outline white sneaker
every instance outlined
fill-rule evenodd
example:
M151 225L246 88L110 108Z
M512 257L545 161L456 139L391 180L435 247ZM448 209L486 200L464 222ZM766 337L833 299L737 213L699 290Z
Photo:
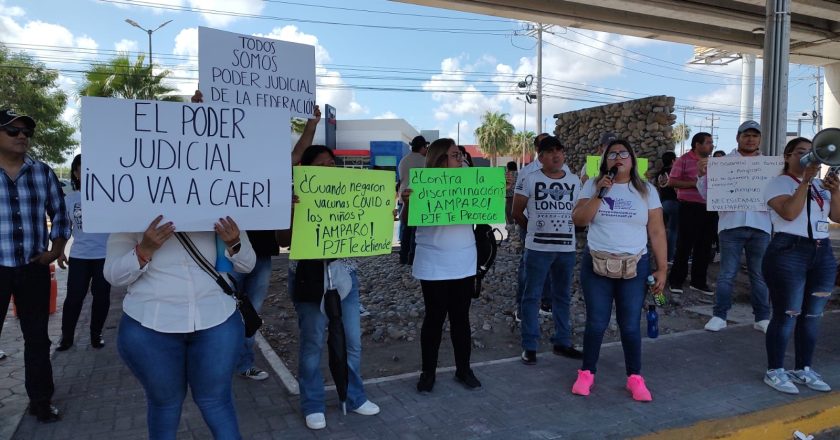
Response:
M306 426L310 429L314 430L318 430L326 428L326 422L324 413L312 413L305 417Z
M1 350L0 351L0 360L2 360L6 358L7 356L5 352Z
M705 330L715 332L719 331L727 327L727 321L716 316L714 316L704 326Z
M755 330L760 331L766 334L768 325L769 325L770 320L762 320L754 323L753 327Z
M782 368L772 370L767 370L764 380L765 383L778 391L789 394L798 394L799 392L798 388L792 382L788 373Z
M805 385L809 388L816 391L827 392L832 391L829 385L823 381L820 375L806 366L801 370L792 370L788 372L791 380L796 383Z
M361 415L374 415L379 414L380 410L379 406L368 400L367 399L362 405L352 411Z

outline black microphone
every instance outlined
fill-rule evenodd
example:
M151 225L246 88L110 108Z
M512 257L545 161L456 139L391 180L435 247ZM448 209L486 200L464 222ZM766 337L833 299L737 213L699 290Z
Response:
M617 166L613 166L613 167L609 169L605 177L610 179L614 179L618 171L618 170ZM608 187L603 187L599 190L598 197L599 198L603 199L609 189Z

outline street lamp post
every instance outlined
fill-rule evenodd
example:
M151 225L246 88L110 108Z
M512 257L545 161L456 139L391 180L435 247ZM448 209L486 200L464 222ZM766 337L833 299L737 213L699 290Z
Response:
M152 61L152 34L156 31L160 29L171 22L173 20L169 20L163 23L153 30L151 29L146 29L141 26L135 21L131 19L124 19L127 23L142 30L148 34L149 50L149 59L150 75L151 73L151 69L153 65Z

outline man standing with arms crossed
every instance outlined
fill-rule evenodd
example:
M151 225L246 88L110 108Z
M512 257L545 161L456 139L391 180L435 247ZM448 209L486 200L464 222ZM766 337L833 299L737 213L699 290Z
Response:
M670 290L674 293L682 293L684 282L688 273L689 256L692 260L690 286L695 290L708 295L714 294L707 284L707 272L711 257L711 248L714 237L715 212L707 211L705 198L697 190L698 176L698 162L708 158L714 147L711 133L699 132L692 138L690 151L677 159L673 165L668 180L668 186L676 189L679 204L677 244L669 279Z
M33 159L27 154L36 124L31 117L19 115L11 110L1 110L0 115L0 224L0 326L4 321L11 295L13 294L24 342L25 387L30 400L29 413L44 423L60 420L59 410L51 404L54 388L48 331L50 292L50 278L49 265L61 255L70 236L70 227L59 181L48 165ZM46 220L48 214L53 227L48 231ZM48 251L48 240L53 242Z
M713 311L713 316L705 326L707 331L719 331L727 326L726 319L727 313L731 306L731 300L734 281L739 269L742 251L746 252L746 259L751 288L751 300L755 320L753 328L766 333L770 315L769 294L762 272L762 262L765 251L769 243L772 227L768 211L721 211L718 226L721 258ZM739 126L736 138L738 147L727 156L760 156L761 126L755 121L749 120ZM706 172L708 158L700 163L699 170L701 176L699 188L705 198L707 190L707 181Z

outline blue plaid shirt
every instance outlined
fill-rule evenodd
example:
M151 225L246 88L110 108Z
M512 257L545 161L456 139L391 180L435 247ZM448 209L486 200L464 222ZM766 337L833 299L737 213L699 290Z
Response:
M44 163L25 156L23 165L15 179L11 179L4 170L0 168L0 235L0 266L15 267L26 265L32 257L48 250L48 240L60 238L70 239L70 226L65 208L64 197L59 181L50 167ZM49 233L46 222L47 214L51 219L52 227Z

